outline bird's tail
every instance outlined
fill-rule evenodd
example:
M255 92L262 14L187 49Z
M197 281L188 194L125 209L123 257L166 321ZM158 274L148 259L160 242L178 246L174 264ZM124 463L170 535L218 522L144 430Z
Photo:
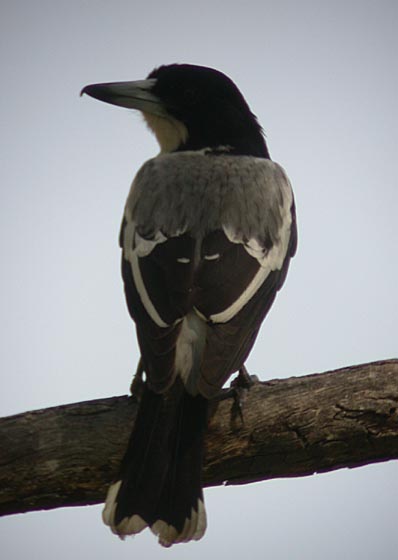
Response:
M113 531L121 537L138 533L148 526L158 536L160 544L167 546L177 543L200 539L206 530L206 515L204 507L201 478L203 447L203 437L207 422L207 400L200 396L192 396L186 392L179 378L172 388L164 394L155 394L145 383L135 424L117 481L110 486L103 512L103 520Z

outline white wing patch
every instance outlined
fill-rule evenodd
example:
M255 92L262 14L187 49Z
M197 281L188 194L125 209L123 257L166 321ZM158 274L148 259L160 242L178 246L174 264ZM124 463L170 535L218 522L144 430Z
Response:
M220 258L220 254L218 253L214 253L216 254L209 255L205 255L204 258L207 261L214 261L219 259Z
M140 297L141 301L147 312L153 321L160 327L165 327L170 326L164 322L158 313L155 307L150 299L143 280L140 269L139 264L137 251L133 251L132 256L130 260L135 286Z
M281 210L282 218L282 225L279 234L279 240L269 251L265 251L257 239L251 238L248 242L244 242L233 228L225 226L223 228L224 232L230 242L242 244L247 252L260 263L260 268L250 283L234 303L221 312L211 315L210 320L216 323L225 323L234 317L246 304L255 294L271 272L282 268L286 256L290 238L292 221L291 207L293 200L293 196L290 187L287 191L283 206Z
M254 295L262 284L268 275L270 271L261 267L251 282L234 303L230 306L221 312L212 315L208 318L213 322L216 323L224 323L228 321L234 317Z
M135 286L140 297L142 303L148 314L155 323L160 327L170 326L162 320L151 300L146 289L141 273L138 258L148 256L158 244L167 241L167 237L162 232L157 231L151 239L146 239L139 235L134 224L127 210L125 216L126 223L123 232L123 248L124 258L130 262L134 280Z
M158 230L152 239L146 239L140 236L138 232L135 229L134 236L134 250L138 257L144 257L150 254L157 245L166 241L167 241L167 237L161 232Z

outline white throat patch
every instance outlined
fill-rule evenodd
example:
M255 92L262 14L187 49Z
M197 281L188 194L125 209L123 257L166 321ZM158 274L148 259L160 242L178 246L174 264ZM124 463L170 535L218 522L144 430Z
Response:
M161 149L161 153L168 153L177 149L180 145L185 143L188 137L188 131L185 125L180 121L172 117L164 117L146 112L142 112L144 118L148 126L155 135L159 144Z

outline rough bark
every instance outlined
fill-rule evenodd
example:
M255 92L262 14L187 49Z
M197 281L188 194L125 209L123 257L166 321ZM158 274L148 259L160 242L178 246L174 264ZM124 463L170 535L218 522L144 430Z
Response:
M243 407L243 423L232 398L214 403L207 437L204 476L205 485L237 484L279 477L300 476L398 458L398 360L387 360L328 372L256 384L247 392ZM137 404L133 397L123 396L61 406L0 419L0 515L66 506L93 504L103 501L107 486L116 473L136 414Z

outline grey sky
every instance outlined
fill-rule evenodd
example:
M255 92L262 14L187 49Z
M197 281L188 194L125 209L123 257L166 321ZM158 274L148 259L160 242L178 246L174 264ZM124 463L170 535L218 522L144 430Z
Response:
M134 330L126 311L119 272L118 229L130 182L141 163L158 152L156 143L137 114L79 97L79 91L87 83L144 78L154 66L172 62L202 63L223 70L237 83L266 131L271 155L286 168L296 194L300 246L285 285L263 327L247 366L264 379L309 373L397 355L397 210L398 198L397 143L397 4L393 1L224 2L171 2L3 0L0 9L0 52L2 73L1 134L0 243L3 270L0 278L1 350L0 416L58 404L126 393L137 358ZM246 555L273 560L385 558L397 550L396 511L398 488L398 464L391 463L301 479L279 480L237 488L219 488L206 491L209 531L201 542L162 550L149 533L121 542L101 524L99 506L0 518L0 554L5 560L69 558L212 558L221 554L231 560Z

